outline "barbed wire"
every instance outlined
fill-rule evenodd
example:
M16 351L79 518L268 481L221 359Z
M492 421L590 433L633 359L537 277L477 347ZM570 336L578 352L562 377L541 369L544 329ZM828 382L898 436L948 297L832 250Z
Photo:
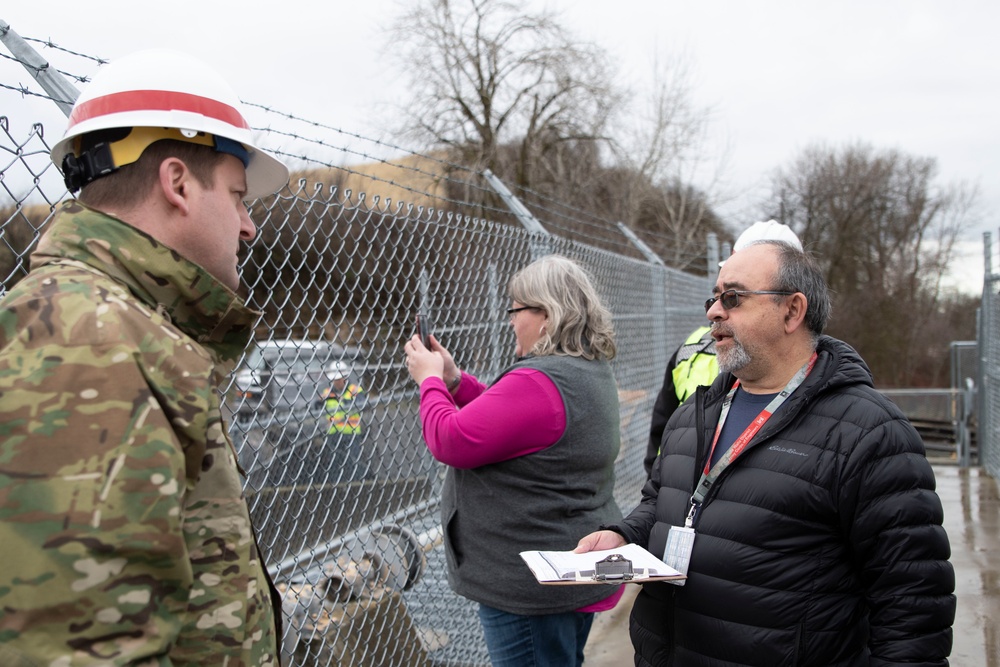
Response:
M271 152L306 165L334 170L376 183L381 183L414 195L416 199L437 201L454 208L474 207L480 216L490 216L512 224L514 215L509 209L492 203L497 201L497 194L484 183L482 175L470 167L430 152L423 152L388 141L367 136L254 101L241 100L242 104L271 116L317 129L333 132L349 140L356 140L372 146L372 150L354 148L344 143L335 143L292 130L282 129L265 124L254 124L254 131L308 144L356 158L361 164L347 165L298 151L267 146ZM530 188L508 184L550 231L573 235L579 239L634 256L637 250L623 235L615 222ZM403 180L371 173L363 168L372 164L382 164L445 186L440 192L429 192ZM91 55L61 46L50 39L22 37L25 41L90 61L99 67L109 63L109 59ZM68 103L25 86L0 83L0 87L25 96L33 96L59 103ZM455 186L451 191L464 191L479 195L475 201L448 196L449 186ZM92 77L57 69L59 73L78 83L88 83ZM36 71L41 69L16 57L0 54L4 58ZM671 243L669 237L642 230L643 237L656 239L663 243ZM406 158L415 158L431 168L401 162ZM385 157L379 153L394 152L397 157ZM305 173L303 177L308 180L311 174Z
M485 194L492 192L478 183L467 180L453 178L446 173L430 171L388 159L366 152L332 144L323 140L305 137L296 133L268 128L254 127L253 130L304 141L355 156L370 163L378 163L425 176L435 181L441 181L458 185L465 185ZM459 206L468 206L471 202L433 194L415 188L409 184L367 173L351 167L280 149L269 148L274 153L320 166L338 170L378 182L382 182L413 193ZM466 172L479 177L476 173L466 168L435 157L407 150L407 155L427 160ZM510 215L509 211L483 203L476 203L483 210L505 215ZM377 140L371 140L352 133L354 137L388 147L393 146Z
M473 204L486 212L490 212L507 217L511 211L490 205L485 200L494 194L491 189L481 184L481 175L467 166L428 153L424 153L389 142L364 136L357 133L298 116L269 106L243 100L244 104L287 119L304 123L310 126L327 130L383 148L417 158L441 166L443 171L432 171L386 159L368 152L331 144L321 139L306 137L293 132L286 132L267 127L254 127L255 130L273 133L319 145L372 162L381 163L428 177L433 180L467 187L484 195L478 202L472 202L439 196L435 197L457 206L467 206ZM583 233L591 240L599 239L605 244L612 242L618 250L635 251L617 229L613 222L533 190L515 185L516 190L534 197L524 204L542 215L548 226L563 231L570 231L578 235ZM387 183L424 196L430 194L413 188L401 182L385 179L345 167L298 155L283 153L287 156L294 157ZM454 178L450 173L469 173L475 180ZM567 220L577 224L576 228L558 224L555 219ZM580 227L589 228L592 233L587 235ZM574 214L570 216L557 208L557 206ZM596 232L604 232L603 236Z
M93 61L100 65L107 64L110 60L75 51L59 45L51 41L51 39L43 39L21 36L25 41L38 43L47 48L60 51L75 56Z
M320 139L311 139L297 134L278 131L268 128L254 128L260 131L272 132L314 143L348 154L354 155L365 160L377 162L426 176L434 180L469 187L485 196L494 194L492 190L481 184L481 175L467 166L428 153L424 153L379 139L370 138L357 133L304 118L260 104L243 101L248 105L285 118L305 123L311 126L328 130L381 147L442 166L442 171L434 172L414 166L401 164L364 151L355 150L342 146L335 146ZM315 160L316 164L321 164L391 184L424 195L428 194L421 191L414 190L405 184L359 172L345 167L330 164ZM480 200L474 204L485 210L504 215L511 215L508 210L492 206ZM530 201L529 206L542 210L555 216L568 217L552 209L541 207ZM439 197L444 201L458 205L468 205L472 202L443 197ZM476 180L454 178L450 173L467 173ZM531 192L539 199L566 205L547 198L539 193ZM583 218L569 218L580 224L587 224ZM571 209L582 215L590 215L578 209ZM606 220L600 220L606 226L610 223Z
M245 105L263 110L290 120L305 123L312 126L333 131L343 135L357 139L393 150L422 158L445 166L448 170L463 171L474 174L476 173L466 166L429 154L423 153L378 139L367 137L354 132L301 117L285 111L281 111L268 106L257 103L241 100Z
M381 157L375 153L330 143L324 140L268 127L254 127L257 131L268 132L311 143L354 156L370 163L380 163L427 177L435 181L467 187L484 195L479 201L473 202L435 195L414 188L402 182L384 178L344 166L292 153L279 151L285 156L298 159L391 185L425 197L429 196L457 206L475 205L485 213L492 213L507 218L512 214L509 210L488 204L488 198L495 194L492 189L482 184L482 175L470 167L429 152L423 152L391 142L362 135L356 132L310 119L264 104L241 99L245 105L278 117L328 131L381 148L441 166L441 171L432 171ZM524 195L522 202L541 219L548 230L565 232L634 255L636 249L621 233L615 222L533 189L513 184L506 184L517 194ZM632 230L645 239L673 245L677 241L665 234L658 235L648 230ZM703 260L702 254L682 253L682 261L689 264ZM469 174L469 179L455 178L454 173ZM558 220L565 220L573 224L561 224Z
M72 104L72 101L60 100L51 96L46 93L38 93L27 88L22 85L18 86L12 86L4 83L0 83L0 88L7 89L19 93L23 96L33 96L50 100L57 103Z
M41 72L49 68L51 64L47 63L45 67L39 67L18 58L5 54L0 53L1 58L18 63L27 69L36 73ZM81 75L75 75L67 71L56 68L52 69L65 77L72 79L79 83L86 83L90 81L89 77Z

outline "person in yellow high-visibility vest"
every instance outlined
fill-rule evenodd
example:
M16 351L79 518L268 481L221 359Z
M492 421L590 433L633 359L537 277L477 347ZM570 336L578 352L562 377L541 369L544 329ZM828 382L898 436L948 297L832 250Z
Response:
M327 377L332 385L321 392L321 400L328 423L328 433L321 462L321 469L318 473L326 473L334 478L338 476L347 481L365 478L368 473L367 459L362 450L364 431L361 413L367 403L367 394L360 385L349 381L351 369L345 362L336 361L331 363L327 369Z
M662 387L654 406L651 423L649 444L644 462L644 466L648 477L655 459L659 453L660 442L668 420L678 406L686 400L698 387L711 385L718 373L718 364L716 358L714 341L709 325L694 330L685 341L675 352L668 363Z

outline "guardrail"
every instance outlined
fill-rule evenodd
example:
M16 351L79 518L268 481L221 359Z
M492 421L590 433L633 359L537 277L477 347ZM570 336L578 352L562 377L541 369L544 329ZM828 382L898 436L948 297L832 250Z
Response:
M971 461L975 461L978 453L975 444L975 425L970 423L971 407L975 402L975 393L971 388L961 389L882 389L882 393L895 403L909 419L923 439L928 455L952 460L961 465L969 465Z

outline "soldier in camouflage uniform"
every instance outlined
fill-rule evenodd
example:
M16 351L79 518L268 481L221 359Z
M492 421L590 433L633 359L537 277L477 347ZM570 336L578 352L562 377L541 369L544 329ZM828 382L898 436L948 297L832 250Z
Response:
M246 347L257 315L238 298L237 248L256 233L243 201L275 192L288 181L285 166L254 146L236 96L215 73L181 53L151 51L132 55L103 68L75 105L66 136L51 152L72 191L84 186L79 198L60 205L31 258L31 271L0 303L0 665L192 665L240 667L279 665L280 604L257 548L232 446L221 412L218 385Z

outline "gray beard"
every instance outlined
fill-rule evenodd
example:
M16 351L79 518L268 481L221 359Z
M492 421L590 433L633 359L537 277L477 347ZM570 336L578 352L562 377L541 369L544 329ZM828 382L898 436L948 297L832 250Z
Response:
M717 360L720 372L727 373L733 373L749 365L752 361L752 357L743 345L734 337L731 340L733 344L731 351L723 352L717 349Z

